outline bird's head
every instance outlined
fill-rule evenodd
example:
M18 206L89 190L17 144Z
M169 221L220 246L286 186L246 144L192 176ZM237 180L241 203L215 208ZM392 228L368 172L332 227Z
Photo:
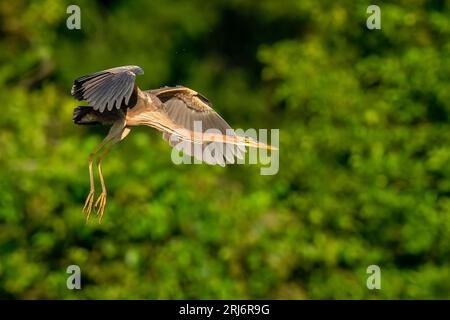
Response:
M130 71L131 71L137 75L141 75L145 73L144 72L143 69L138 66L130 66Z

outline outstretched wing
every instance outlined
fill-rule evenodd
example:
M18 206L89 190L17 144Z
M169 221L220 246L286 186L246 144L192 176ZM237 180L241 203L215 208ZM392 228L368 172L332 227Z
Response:
M206 98L195 91L185 87L179 86L175 87L167 87L149 91L149 93L157 96L164 105L163 110L174 123L192 132L199 132L203 133L208 130L209 133L215 133L230 136L235 136L234 131L224 119L219 114L214 111L210 102ZM167 132L163 132L163 138L169 142L172 147L209 164L218 164L223 166L226 163L234 163L235 157L242 158L245 151L245 146L219 142L211 142L195 143L181 139L178 135Z
M135 78L137 74L144 74L143 70L137 66L123 66L109 69L81 77L75 80L71 92L72 96L79 100L86 100L97 111L104 112L106 108L109 112L114 108L120 109L122 107L131 108L137 103L137 87L135 83Z

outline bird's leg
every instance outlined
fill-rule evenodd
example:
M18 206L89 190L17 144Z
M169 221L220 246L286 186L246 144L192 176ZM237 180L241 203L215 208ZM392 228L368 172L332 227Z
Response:
M94 150L89 156L89 165L90 187L90 191L86 199L85 204L83 208L83 212L86 213L86 223L88 222L92 208L94 197L94 189L95 191L94 184L93 165L93 161L96 154L110 139L105 138Z
M125 121L119 121L114 124L111 129L108 135L109 139L108 141L109 143L102 152L97 158L97 166L100 180L102 188L102 192L95 202L95 206L97 209L97 215L100 214L99 223L101 223L105 208L106 204L106 198L107 194L101 167L101 161L103 158L109 151L112 146L125 138L130 132L130 128L125 127Z
M89 166L90 186L90 191L86 199L85 204L83 208L83 212L85 212L87 216L86 218L86 222L88 222L90 215L91 210L92 208L94 193L94 180L92 167L94 155L92 152L89 156Z
M110 146L107 146L103 151L98 157L97 159L97 163L98 171L102 189L102 192L95 203L95 207L97 208L97 215L100 214L99 220L99 224L101 222L106 204L106 198L107 194L103 176L102 174L101 165L101 161L104 156L109 152Z

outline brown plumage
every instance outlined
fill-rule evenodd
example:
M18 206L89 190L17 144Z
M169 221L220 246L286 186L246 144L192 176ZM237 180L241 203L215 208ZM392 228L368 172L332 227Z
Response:
M242 158L247 146L271 149L271 147L248 138L237 136L225 120L213 110L211 103L203 96L193 90L182 86L172 87L165 87L153 90L143 91L138 88L135 82L136 75L143 74L143 70L137 66L123 66L109 69L78 78L74 82L71 92L72 96L79 100L86 100L90 106L80 106L74 109L73 120L78 125L91 125L96 124L111 125L111 129L105 138L89 156L90 191L87 197L83 210L87 215L88 220L92 209L94 197L93 160L97 155L97 167L102 188L102 192L95 203L101 222L106 204L106 189L101 168L101 160L109 150L111 146L125 138L133 126L145 125L155 128L163 133L163 137L172 147L209 164L218 164L223 166L227 163L234 163L234 157Z

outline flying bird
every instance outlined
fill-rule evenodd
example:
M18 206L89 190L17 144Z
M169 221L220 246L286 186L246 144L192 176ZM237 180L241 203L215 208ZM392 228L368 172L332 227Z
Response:
M135 81L136 75L145 74L139 66L122 66L101 71L75 79L70 93L75 99L88 101L89 105L76 107L73 112L73 120L76 125L111 125L110 129L108 134L89 156L89 165L90 191L87 196L83 210L88 222L93 206L97 209L100 223L105 210L107 193L100 162L112 146L122 140L130 133L131 127L143 125L157 129L163 133L163 137L174 148L209 164L225 165L225 163L234 163L235 156L242 159L246 146L259 148L272 149L271 146L258 142L249 137L244 137L237 135L223 118L213 110L212 105L205 97L193 90L183 86L167 87L151 90L142 90L137 86ZM102 191L94 204L94 185L93 164L95 158Z

